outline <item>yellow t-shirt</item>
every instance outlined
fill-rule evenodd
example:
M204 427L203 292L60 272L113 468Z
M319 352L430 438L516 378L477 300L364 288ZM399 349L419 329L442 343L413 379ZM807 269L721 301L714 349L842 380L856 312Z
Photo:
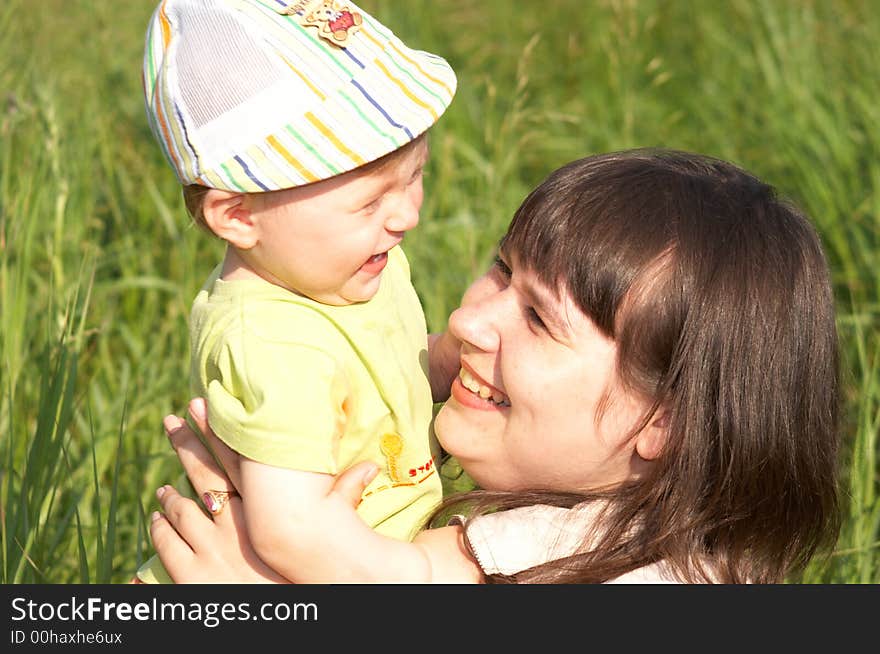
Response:
M402 249L392 249L377 294L368 302L340 307L321 304L261 280L220 281L218 267L194 300L192 312L192 378L194 395L207 397L211 426L219 438L239 453L260 463L334 475L361 461L373 460L381 470L365 491L357 512L377 533L410 541L443 495L438 471L439 447L431 430L433 407L428 376L427 331L421 306L410 280L409 267ZM154 580L143 568L137 573L145 582Z

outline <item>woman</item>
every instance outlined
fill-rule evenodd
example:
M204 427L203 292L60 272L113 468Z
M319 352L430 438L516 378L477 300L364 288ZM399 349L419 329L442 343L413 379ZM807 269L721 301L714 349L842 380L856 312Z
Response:
M804 216L760 180L728 163L683 152L640 150L587 157L552 173L521 205L500 245L496 267L472 285L449 321L449 333L461 341L461 372L434 426L441 443L482 489L447 500L413 544L389 544L410 562L413 581L568 582L649 581L776 583L799 572L816 552L834 542L837 533L838 353L829 275L818 237ZM180 535L159 515L150 529L162 560L189 553L176 581L272 578L272 573L250 558L247 536L236 527L237 501L212 524L193 504L167 486L160 490L162 507ZM207 460L197 441L179 419L169 417L165 423L198 489L217 488L227 480L195 459ZM366 467L343 475L334 491L356 502ZM236 547L225 548L217 531L236 534ZM469 516L450 526L442 526L453 511ZM381 570L352 581L386 581Z

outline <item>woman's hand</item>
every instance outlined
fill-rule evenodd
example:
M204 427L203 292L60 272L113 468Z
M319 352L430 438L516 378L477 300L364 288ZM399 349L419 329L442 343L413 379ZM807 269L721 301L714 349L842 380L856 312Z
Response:
M164 514L154 513L150 529L154 545L165 568L176 583L287 583L286 579L267 566L253 551L245 526L242 503L230 478L238 478L238 456L215 436L208 425L205 402L199 398L190 402L190 414L230 476L225 475L202 442L182 418L168 415L164 421L165 430L198 496L202 497L208 491L231 492L228 502L212 516L208 515L192 500L182 496L172 486L164 486L156 491ZM376 473L375 463L363 462L339 475L331 492L340 494L354 506L358 505L363 490Z
M167 434L178 455L195 490L200 498L207 491L223 491L233 493L224 507L213 516L206 515L194 501L182 496L172 486L164 486L156 491L164 514L153 513L150 530L153 543L165 568L176 583L286 583L285 579L266 566L254 552L245 529L241 502L230 479L224 474L207 449L183 419L168 415L163 422ZM238 457L210 433L205 415L203 402L195 401L190 405L190 413L207 438L221 444L225 450L218 448L218 458L231 460ZM237 470L233 464L226 469Z
M448 330L442 333L428 334L429 379L432 392L433 402L445 402L449 398L451 384L460 371L460 351L461 343Z

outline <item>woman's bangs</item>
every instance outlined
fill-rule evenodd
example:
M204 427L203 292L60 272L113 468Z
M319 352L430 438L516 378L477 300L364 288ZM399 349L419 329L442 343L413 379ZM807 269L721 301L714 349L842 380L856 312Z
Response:
M627 185L620 177L603 175L583 168L558 171L557 179L548 180L543 191L532 193L516 213L501 247L505 255L515 258L516 264L532 271L544 285L556 292L567 291L580 309L609 337L615 337L615 317L628 291L642 270L664 247L653 234L644 241L632 238L632 234L653 232L647 213L641 205L639 191Z

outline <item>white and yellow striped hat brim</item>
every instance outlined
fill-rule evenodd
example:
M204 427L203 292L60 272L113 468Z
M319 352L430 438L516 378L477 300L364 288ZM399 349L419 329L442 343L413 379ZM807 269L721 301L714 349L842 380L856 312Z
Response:
M349 1L318 2L326 9L355 16L360 25L342 47L294 13L304 2L273 0L163 0L155 10L147 32L143 72L145 100L151 127L181 183L234 191L261 192L300 186L347 172L392 152L419 136L435 123L451 101L456 89L456 75L442 57L408 48L385 26Z

